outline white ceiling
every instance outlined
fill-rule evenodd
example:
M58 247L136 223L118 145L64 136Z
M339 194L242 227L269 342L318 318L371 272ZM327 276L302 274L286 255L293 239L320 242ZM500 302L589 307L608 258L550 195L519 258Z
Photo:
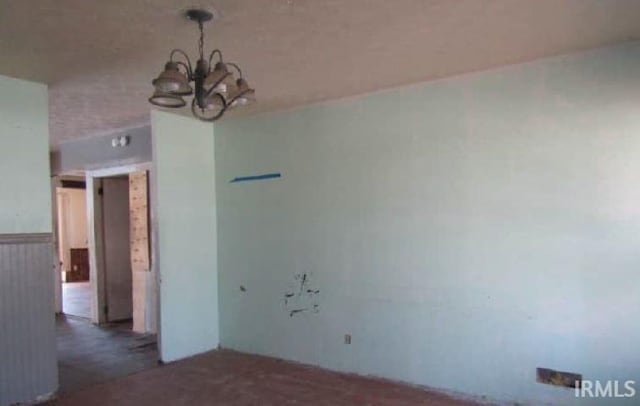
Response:
M181 18L182 11L193 6L215 8L222 16L217 22L206 26L205 48L220 47L226 60L238 62L257 91L258 103L241 114L281 109L310 102L335 98L555 55L640 38L640 0L251 0L184 1L176 0L0 0L0 74L49 83L50 87L50 127L53 147L64 140L95 135L148 123L150 107L147 101L152 89L150 81L160 72L171 48L180 47L195 56L198 35L196 25Z

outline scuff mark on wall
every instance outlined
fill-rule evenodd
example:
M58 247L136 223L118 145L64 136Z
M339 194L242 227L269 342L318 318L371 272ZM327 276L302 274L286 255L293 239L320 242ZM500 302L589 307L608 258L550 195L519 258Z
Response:
M290 317L299 314L307 312L318 313L320 308L319 301L319 296L320 290L316 288L312 287L312 273L302 273L294 275L294 279L289 288L284 294L283 299L284 306Z

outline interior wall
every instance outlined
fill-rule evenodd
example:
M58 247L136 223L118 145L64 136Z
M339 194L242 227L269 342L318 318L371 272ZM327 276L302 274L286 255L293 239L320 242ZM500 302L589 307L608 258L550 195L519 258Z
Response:
M68 224L69 248L87 248L87 226L86 203L86 192L82 189L73 189L63 188L63 193L66 193L69 197L69 211Z
M342 371L370 374L494 399L559 404L606 404L607 399L577 400L573 391L536 383L536 366L581 373L585 379L637 379L640 375L640 324L636 321L640 303L640 158L640 43L631 44L566 56L283 112L221 121L215 127L221 346L228 348L284 358ZM280 172L281 178L244 182L230 182L237 177ZM351 344L345 344L345 334L351 335Z
M64 174L76 171L91 170L151 162L151 132L150 125L144 126L102 136L72 140L61 143L51 154L51 170L54 175ZM113 138L118 136L129 136L129 144L123 147L112 147Z
M82 189L62 188L57 188L58 230L60 256L63 270L68 271L70 264L70 249L75 248L88 248L87 235L87 221L86 198L86 191Z
M219 342L218 313L216 206L213 126L194 119L158 111L151 111L153 149L152 194L155 204L154 214L160 287L159 348L161 359L166 362L189 356L216 348Z
M5 405L30 402L52 393L58 387L54 321L53 259L51 202L52 196L49 171L48 97L46 85L0 76L0 174L0 271L0 373L0 405Z
M50 233L52 227L50 195L43 197L44 192L50 193L49 163L47 86L41 84L0 76L0 128L1 142L0 177L0 233L26 233L43 232Z

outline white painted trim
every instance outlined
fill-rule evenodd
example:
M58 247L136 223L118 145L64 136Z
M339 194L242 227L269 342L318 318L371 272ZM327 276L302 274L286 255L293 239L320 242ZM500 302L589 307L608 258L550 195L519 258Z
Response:
M122 166L105 168L93 170L87 170L86 174L87 180L89 177L96 178L114 176L130 174L130 173L142 171L151 171L152 163L141 163L139 164L134 164Z
M51 197L52 203L51 207L52 211L52 240L53 258L54 286L54 309L55 313L62 313L63 310L62 305L62 280L60 263L59 252L58 229L58 216L57 191L61 184L59 177L55 176L51 178Z
M161 298L160 289L162 281L159 264L160 259L160 255L158 237L158 229L157 204L158 200L157 191L157 164L154 158L149 171L148 180L149 190L148 189L149 200L149 221L151 244L151 270L155 278L155 284L156 288L154 293L153 304L155 311L155 324L157 339L157 346L159 354L162 354L162 349L161 312ZM156 157L156 145L152 136L152 156Z
M87 175L86 180L87 235L90 270L91 304L91 318L92 322L97 324L104 323L106 319L103 310L105 304L104 283L104 271L102 216L102 199L99 198L99 191L102 182L100 178Z
M30 244L34 244L51 243L53 238L51 233L17 233L13 234L0 234L0 245Z

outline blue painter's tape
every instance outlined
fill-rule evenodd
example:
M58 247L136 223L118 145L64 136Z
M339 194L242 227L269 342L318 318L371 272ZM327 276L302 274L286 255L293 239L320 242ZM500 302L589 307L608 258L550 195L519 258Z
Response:
M237 177L231 180L230 183L244 182L251 181L267 180L268 179L281 178L281 173L267 173L269 174L253 175L251 176Z

